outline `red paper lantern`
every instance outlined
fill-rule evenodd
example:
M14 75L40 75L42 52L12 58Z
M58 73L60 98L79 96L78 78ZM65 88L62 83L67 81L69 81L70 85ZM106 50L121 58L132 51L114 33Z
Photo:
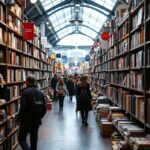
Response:
M110 36L109 32L104 32L101 34L101 38L104 40L108 40L110 37Z

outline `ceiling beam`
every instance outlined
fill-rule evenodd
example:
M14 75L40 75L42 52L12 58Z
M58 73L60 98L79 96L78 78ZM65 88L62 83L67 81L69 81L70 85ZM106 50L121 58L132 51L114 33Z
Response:
M71 0L66 0L54 6L47 10L46 10L44 14L46 14L58 8L62 8L61 7L66 5L69 4L70 4ZM39 18L39 15L31 18L34 19L36 22ZM43 16L43 19L45 19L45 16ZM46 19L47 19L47 18L46 17Z
M68 3L68 0L64 0L66 1L62 2L59 4L47 10L44 14L45 14L47 15L42 17L42 21L46 21L48 17L49 17L57 12L70 7L74 7L74 4L70 3L70 0L69 1ZM84 4L83 3L79 6L83 7L90 8L106 16L107 17L108 17L110 16L101 10L103 10L109 13L111 13L113 12L103 6L100 5L96 3L89 3L89 1L85 0L83 1L85 1L90 5ZM35 15L37 16L33 16L32 19L34 19L37 23L38 21L41 22L40 18L39 20L39 15ZM95 5L92 4L96 4L97 8L96 9ZM99 8L101 9L98 9Z
M49 40L50 44L55 45L64 38L70 35L76 34L80 34L85 36L88 37L94 41L96 40L90 36L86 34L81 32L82 31L78 31L78 33L75 32L77 31L74 31L70 33L65 35L59 39L55 41L51 42Z
M65 50L76 49L78 48L79 49L88 50L86 49L90 50L91 46L65 46L61 45L57 45L53 48L57 51L58 50L63 50L61 49Z
M69 27L76 27L76 25L70 24L68 25L67 25L63 27L55 32L56 34L62 30ZM81 27L85 27L91 30L97 34L98 34L98 32L92 28L86 25L82 24L77 26ZM53 38L54 35L55 37L55 35L54 33L52 37L51 35L51 38L49 39ZM52 33L49 33L45 36L48 36Z
M84 0L84 2L91 5L95 7L95 6L103 10L104 10L109 13L112 13L112 11L105 7L93 1L89 0Z

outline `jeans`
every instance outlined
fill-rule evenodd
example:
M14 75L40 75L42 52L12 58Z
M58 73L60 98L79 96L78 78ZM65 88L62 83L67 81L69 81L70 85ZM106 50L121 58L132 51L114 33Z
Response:
M37 150L38 133L39 125L39 124L33 124L32 126L31 124L29 128L29 125L25 126L26 125L20 125L19 132L19 140L20 146L21 146L23 150ZM30 135L30 145L31 145L29 149L29 145L28 145L26 140L28 132Z

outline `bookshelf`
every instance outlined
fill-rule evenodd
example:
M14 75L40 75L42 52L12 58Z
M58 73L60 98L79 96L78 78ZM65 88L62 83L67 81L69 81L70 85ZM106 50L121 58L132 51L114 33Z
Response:
M99 50L100 55L97 54L98 52L96 52L92 55L96 56L92 58L91 62L96 62L91 64L90 68L94 68L94 70L89 69L91 82L95 82L96 91L100 91L103 95L107 96L109 100L113 105L118 106L123 109L124 113L127 115L130 120L142 126L146 134L150 133L150 100L150 84L149 80L150 74L150 29L149 31L150 23L150 0L134 0L128 8L128 13L124 17L118 24L114 31L110 33L110 38L107 42L108 47L105 51L102 46Z
M15 0L15 5L7 7L4 1L0 1L0 149L5 150L12 150L16 148L18 144L18 129L19 127L17 123L17 115L19 110L20 98L20 94L22 89L26 87L25 80L27 75L32 73L36 76L37 80L38 87L46 94L48 94L49 81L52 75L53 67L53 61L49 58L47 58L47 53L45 48L41 45L39 28L35 26L34 40L30 41L23 41L23 17L24 15L22 10L23 8L21 0Z

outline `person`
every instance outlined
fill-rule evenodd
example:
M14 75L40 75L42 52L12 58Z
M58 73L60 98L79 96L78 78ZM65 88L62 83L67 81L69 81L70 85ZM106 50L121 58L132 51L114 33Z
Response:
M63 110L64 100L65 95L68 93L66 86L62 77L60 77L56 86L56 91L58 96L59 104L59 111L62 111Z
M74 82L72 78L72 77L71 75L68 79L67 84L67 89L69 93L70 102L71 100L72 102L72 98L75 93L75 87Z
M19 142L23 150L35 150L37 149L38 133L39 126L42 124L41 119L45 114L46 112L46 102L44 94L38 88L36 84L36 80L34 76L33 75L29 75L26 79L26 85L27 87L23 90L21 94L20 109L18 115L18 122L20 126L19 129L19 138L18 136ZM32 106L34 105L32 105L35 99L34 100L32 99L36 97L38 97L39 102L37 103L42 104L43 107L39 106L41 107L39 108L43 108L42 115L42 117L40 115L40 118L36 118L37 116L33 110L34 110ZM30 148L26 141L27 134L30 134Z
M57 74L54 74L53 78L51 80L51 86L54 92L54 96L53 98L56 102L57 100L56 87L58 81L58 77Z
M76 88L77 102L77 111L80 111L81 112L82 124L86 126L88 125L87 119L88 121L88 113L91 109L92 111L91 101L92 97L90 89L90 85L87 81L87 77L86 76L82 76L80 79L80 80L77 84ZM83 92L84 90L84 94Z

